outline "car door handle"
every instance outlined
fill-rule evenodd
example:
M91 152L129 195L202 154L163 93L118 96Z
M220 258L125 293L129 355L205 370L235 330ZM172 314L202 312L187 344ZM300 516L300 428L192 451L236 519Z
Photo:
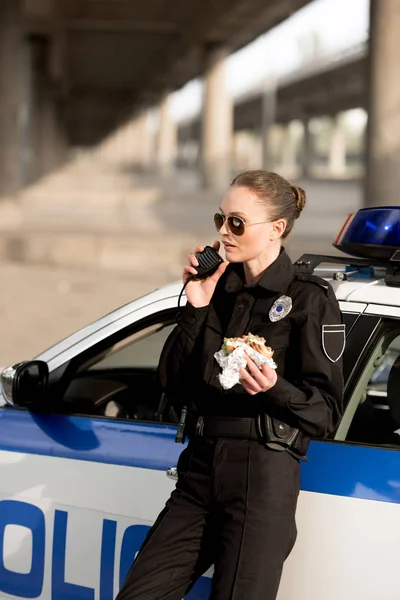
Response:
M166 476L172 479L177 480L178 478L177 468L175 467L171 467L166 470Z

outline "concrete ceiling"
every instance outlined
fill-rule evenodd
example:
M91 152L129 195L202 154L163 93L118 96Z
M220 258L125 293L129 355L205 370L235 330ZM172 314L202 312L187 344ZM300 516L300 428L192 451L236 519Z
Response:
M178 89L193 78L203 74L206 47L223 45L234 51L247 44L266 31L272 28L309 3L311 0L20 0L22 7L22 21L24 32L38 48L42 63L46 62L59 102L67 134L72 145L84 146L96 144L140 108L155 105L165 93Z
M88 0L23 0L25 31L31 34L48 34L52 37L57 54L58 74L66 92L127 92L134 101L141 104L155 102L166 90L177 89L193 78L202 74L204 50L209 45L226 45L234 51L250 42L264 32L278 24L311 0Z

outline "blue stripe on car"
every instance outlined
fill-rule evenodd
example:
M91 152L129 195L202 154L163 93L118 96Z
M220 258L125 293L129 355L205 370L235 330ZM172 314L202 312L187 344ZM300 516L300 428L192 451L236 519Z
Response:
M23 410L3 408L0 412L0 450L57 457L158 470L164 470L176 464L183 445L174 443L176 428L171 426L130 421L115 421L97 418L34 414ZM328 442L311 442L307 462L302 464L301 479L301 489L305 491L396 503L400 503L400 452L392 449L383 449Z

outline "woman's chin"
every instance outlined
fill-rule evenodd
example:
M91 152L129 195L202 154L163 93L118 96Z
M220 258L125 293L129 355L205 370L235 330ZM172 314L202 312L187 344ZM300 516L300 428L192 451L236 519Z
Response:
M241 259L236 249L225 248L225 257L228 262L233 263L237 262L241 262Z

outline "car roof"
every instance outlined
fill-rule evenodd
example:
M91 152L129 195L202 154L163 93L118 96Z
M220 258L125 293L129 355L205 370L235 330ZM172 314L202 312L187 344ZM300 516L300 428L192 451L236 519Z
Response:
M332 277L324 277L332 286L339 301L352 302L362 302L368 304L380 304L388 306L400 307L400 287L389 287L385 282L384 277L368 278L356 278L339 282L332 279ZM181 282L175 282L157 290L146 297L154 301L165 297L178 296L182 286ZM319 275L318 269L316 269L314 274Z
M90 344L90 340L107 337L111 330L119 329L124 324L134 322L143 311L148 314L162 310L170 310L177 306L177 300L182 288L182 282L178 281L157 289L117 309L86 326L44 351L35 358L47 361L54 361L58 364L65 352L70 352L72 347L87 343ZM330 282L341 305L342 310L358 312L372 312L366 308L368 304L374 314L400 316L400 288L388 287L385 283L384 278L379 277L371 278L365 278L361 277L343 281L337 281L332 276L332 271L327 275L325 271L316 268L315 273ZM181 301L182 306L186 301L184 296Z
M400 287L391 287L387 286L383 278L376 278L372 279L363 279L344 281L339 283L328 279L333 287L338 301L355 302L363 302L369 304L378 304L396 307L400 307Z

